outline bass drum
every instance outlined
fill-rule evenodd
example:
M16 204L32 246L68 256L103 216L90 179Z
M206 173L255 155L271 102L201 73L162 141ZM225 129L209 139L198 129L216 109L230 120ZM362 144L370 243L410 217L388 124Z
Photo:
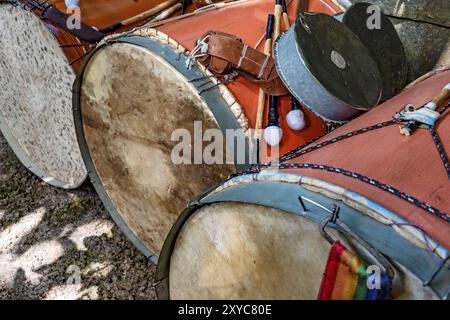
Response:
M302 147L279 159L279 165L265 166L234 177L192 202L174 225L163 247L156 273L157 293L159 298L184 299L315 299L318 294L330 246L319 230L322 223L337 211L335 227L344 223L354 236L349 239L347 233L335 232L332 237L347 242L347 247L362 257L361 243L386 257L395 265L392 298L405 299L428 299L448 297L450 286L450 271L448 264L450 241L450 204L449 200L450 182L438 151L427 129L419 129L410 137L401 136L392 116L404 106L411 103L418 107L433 99L450 80L450 70L429 78L307 147ZM436 129L445 150L450 150L450 104L446 103ZM353 283L349 280L342 285L351 291Z
M40 19L41 12L32 9L26 1L1 1L0 6L0 28L3 32L0 38L0 118L1 131L20 161L31 171L46 182L54 186L65 188L76 188L86 179L87 174L78 145L74 128L72 112L72 86L83 57L91 47L47 21ZM137 14L146 7L147 9L160 1L147 1L118 0L114 1L82 1L81 17L83 22L102 28ZM64 1L54 1L57 7L65 13ZM98 7L107 8L107 12L98 9Z
M254 128L259 88L249 81L239 78L227 85L221 84L210 72L194 61L191 69L187 69L188 52L207 31L212 30L235 34L251 45L255 45L264 33L268 14L273 12L273 0L253 0L219 4L206 12L200 12L161 24L155 29L147 27L104 40L88 59L75 84L74 99L74 112L78 137L84 159L95 187L111 215L132 241L142 252L156 261L165 238L179 213L193 196L223 180L235 170L233 162L239 162L240 168L248 166L248 151L252 135L249 129ZM243 143L238 151L247 150L243 160L208 164L186 152L182 162L173 161L173 152L179 144L180 135L193 139L186 145L197 153L203 139L211 141L207 136L210 129L220 129L224 134L227 129L236 130ZM327 124L308 112L309 127L300 132L292 132L282 120L282 126L286 133L280 149L285 152L323 133ZM283 96L280 109L284 118L289 110L291 98ZM236 156L239 144L229 151ZM290 10L292 19L295 12L294 1ZM222 154L226 150L220 150L219 159L223 159Z

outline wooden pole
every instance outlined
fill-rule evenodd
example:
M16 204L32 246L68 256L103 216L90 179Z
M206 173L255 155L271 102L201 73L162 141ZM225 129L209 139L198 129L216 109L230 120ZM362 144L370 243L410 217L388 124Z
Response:
M286 1L287 0L282 0L282 9L283 15L282 13L284 25L285 26L285 30L288 30L290 27L290 22L287 8Z
M159 14L151 20L150 21L151 23L164 20L171 16L174 13L182 9L182 4L180 3L178 3L166 9Z

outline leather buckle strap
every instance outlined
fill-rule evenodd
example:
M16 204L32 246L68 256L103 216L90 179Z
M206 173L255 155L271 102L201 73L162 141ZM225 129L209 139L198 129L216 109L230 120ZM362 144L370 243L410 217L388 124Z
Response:
M236 36L220 32L211 32L204 35L201 41L207 38L208 48L206 54L198 60L216 75L225 75L234 70L263 89L266 94L277 96L287 94L288 91L282 82L275 68L275 64L273 58L249 46Z

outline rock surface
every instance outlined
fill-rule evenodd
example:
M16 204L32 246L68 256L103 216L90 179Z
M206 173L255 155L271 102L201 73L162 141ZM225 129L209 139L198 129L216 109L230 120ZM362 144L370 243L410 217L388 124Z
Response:
M449 0L350 0L351 3L363 2L372 3L380 6L384 13L393 16L402 18L403 19L391 18L394 24L404 46L408 69L408 82L411 82L428 72L433 70L450 67L450 7Z

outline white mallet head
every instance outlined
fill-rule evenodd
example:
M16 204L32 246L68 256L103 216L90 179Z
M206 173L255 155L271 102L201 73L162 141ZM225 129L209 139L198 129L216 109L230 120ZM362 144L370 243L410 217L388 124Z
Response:
M294 110L292 110L287 114L286 119L289 128L295 131L299 131L305 128L305 122L304 115L302 111L298 109Z
M264 131L264 138L267 144L271 146L272 147L278 146L280 144L282 137L283 133L281 128L277 126L268 126Z

